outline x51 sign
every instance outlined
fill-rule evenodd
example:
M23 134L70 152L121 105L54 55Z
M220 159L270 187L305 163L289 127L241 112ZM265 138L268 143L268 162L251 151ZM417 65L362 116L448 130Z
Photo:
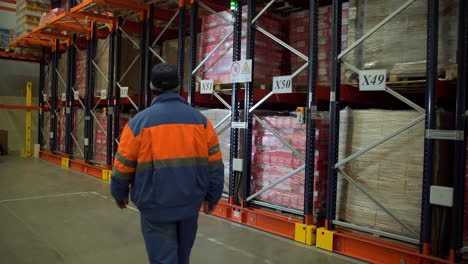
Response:
M386 85L386 70L364 70L359 72L359 87L360 91L385 91Z
M201 82L201 86L200 93L203 94L212 94L213 92L213 88L214 84L213 80L202 80Z

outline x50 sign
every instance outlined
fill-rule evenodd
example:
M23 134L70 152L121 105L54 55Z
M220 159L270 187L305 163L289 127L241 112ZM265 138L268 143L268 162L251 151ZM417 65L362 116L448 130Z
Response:
M289 76L279 76L273 77L273 89L272 89L275 94L292 93L292 80L291 76L287 75Z
M385 91L386 85L386 70L364 70L359 72L359 87L360 91Z

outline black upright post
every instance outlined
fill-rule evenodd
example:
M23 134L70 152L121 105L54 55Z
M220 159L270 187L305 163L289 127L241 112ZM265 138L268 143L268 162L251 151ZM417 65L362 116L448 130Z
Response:
M88 39L87 44L87 63L86 87L85 96L86 100L85 105L85 142L84 147L85 161L89 161L93 159L94 147L94 141L93 143L94 135L94 122L92 112L94 106L95 82L95 69L92 63L95 57L96 39L95 40L96 32L96 25L94 22L92 36Z
M190 80L188 90L188 101L191 106L195 106L196 84L196 79L194 74L192 74L193 70L196 68L197 60L198 28L198 0L194 0L191 6L191 14L190 19L191 17L190 30L190 42L189 59L190 65L189 63L189 68Z
M426 119L425 130L436 129L436 118L435 114L436 106L435 97L437 76L438 50L438 10L439 0L428 0L428 14L427 21L428 25L427 30L427 77L425 98L426 114ZM421 222L421 232L420 241L422 246L420 249L424 254L429 254L429 248L428 244L431 242L432 222L432 208L430 202L430 188L433 183L434 167L434 152L435 140L433 139L425 138L424 147L424 161L423 184Z
M306 120L307 120L306 141L306 157L305 178L304 207L305 223L309 225L313 224L313 201L315 161L315 137L317 109L316 98L316 87L318 67L318 62L317 58L318 50L318 11L319 5L318 0L309 0L309 53L308 82L307 113Z
M115 84L115 69L114 65L115 61L115 42L116 28L109 34L109 47L108 70L108 76L107 99L107 104L108 108L106 112L107 127L106 128L107 133L106 146L106 165L112 165L113 157L113 144L114 140L113 131L113 110L114 106L113 97L113 91Z
M114 109L114 116L113 114L114 119L113 142L113 154L117 153L118 145L115 141L115 139L118 139L120 134L120 110L121 106L120 99L120 88L117 84L118 81L120 84L121 74L121 66L122 44L122 34L120 30L116 30L116 31L113 37L115 38L115 61L114 65L115 75L115 83L114 96L115 100ZM122 24L122 19L120 16L119 21L119 28Z
M51 81L52 79L51 88L51 100L50 119L51 117L50 124L50 151L55 153L57 146L57 129L58 119L57 113L58 103L58 76L57 72L59 60L58 60L60 49L60 45L57 39L55 45L55 50L53 51L52 58Z
M179 83L181 87L180 91L181 93L184 89L185 85L184 81L185 67L185 48L186 26L186 7L184 1L180 1L179 6L179 14L178 37L178 63L177 63Z
M147 50L146 52L145 65L145 88L146 94L145 96L146 100L145 104L147 108L151 105L151 101L152 95L150 87L150 82L152 66L152 60L153 56L152 52L148 51L154 38L153 30L154 26L154 4L150 5L149 15L147 19L146 28L146 44L145 46Z
M147 89L145 82L145 76L147 75L146 68L146 58L148 49L147 44L147 17L140 22L140 66L139 86L138 101L138 105L139 111L140 111L144 110L145 106L146 89Z
M234 170L232 165L235 158L238 158L239 152L239 129L231 127L230 146L230 161L229 188L229 194L231 202L233 202L237 205L240 205L240 202L238 198L238 188L240 185L239 173ZM242 17L242 9L238 8L237 10L233 11L234 18L234 22L233 51L233 61L239 61L241 58L241 51ZM231 108L231 122L239 122L239 115L238 92L238 84L234 83L232 87Z
M67 53L67 78L66 101L66 107L65 112L66 116L65 139L65 153L70 156L73 155L73 144L72 137L74 118L74 94L73 89L75 85L75 81L76 55L76 51L74 45L69 45ZM74 41L76 41L76 37L74 35Z
M255 17L256 4L254 0L248 0L247 29L247 48L246 59L252 60L252 82L246 83L244 102L244 122L246 123L246 127L244 131L243 154L243 189L242 200L245 201L250 194L251 166L252 158L252 116L250 110L254 103L254 85L253 78L255 71L255 33L256 31L255 26L252 22ZM238 7L241 14L242 12L242 7Z
M466 88L467 88L468 62L467 55L468 57L468 4L464 1L460 1L459 6L458 51L457 55L458 73L455 118L455 130L462 134L463 137L456 141L454 147L454 173L453 177L454 195L454 205L452 209L451 240L451 249L455 256L455 261L461 261L460 249L463 245L463 233L465 193L466 155L466 122L465 117L467 95Z
M339 134L340 112L340 100L341 78L341 63L338 59L338 56L341 51L342 7L342 0L333 0L333 25L332 29L331 76L330 99L329 113L330 117L329 140L329 164L328 175L327 198L327 208L326 217L329 230L333 228L333 221L336 215L336 204L337 182L337 172L334 166L338 160Z
M45 80L45 68L46 52L45 48L43 48L41 54L39 82L39 90L38 101L40 109L39 110L38 131L38 145L39 143L42 151L43 148L44 138L42 133L44 129L44 99L47 99L42 95L44 94Z

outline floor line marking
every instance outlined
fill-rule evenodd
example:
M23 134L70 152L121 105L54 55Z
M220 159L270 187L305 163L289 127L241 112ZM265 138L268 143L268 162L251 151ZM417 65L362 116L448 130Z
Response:
M8 207L4 205L0 205L5 208L6 208L8 212L16 218L22 223L24 224L27 229L29 229L29 231L35 235L41 240L48 244L50 248L56 252L62 259L63 260L65 260L65 255L56 247L47 240L42 238L44 237L39 234L39 233L35 231L31 225L30 225L15 213Z
M105 199L112 200L114 199L112 198L110 198L106 196L96 192L93 192L94 194L99 196ZM128 205L127 204L127 208L133 211L140 213L140 211L136 208L132 206Z
M32 200L48 198L63 197L65 196L80 195L95 194L95 192L77 192L73 193L68 193L52 195L36 196L32 197L28 197L12 199L0 200L0 203L10 202L19 201Z

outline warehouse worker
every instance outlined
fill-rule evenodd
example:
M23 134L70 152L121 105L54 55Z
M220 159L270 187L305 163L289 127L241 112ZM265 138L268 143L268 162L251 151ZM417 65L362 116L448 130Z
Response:
M151 106L138 114L125 126L116 155L112 175L111 192L121 210L127 207L129 192L133 202L141 213L141 226L149 258L151 264L181 264L189 263L189 256L196 237L198 213L202 205L205 213L212 214L222 194L224 179L224 168L217 135L210 121L199 112L191 107L179 94L178 74L176 68L170 65L161 63L153 67L151 75L151 90L156 96Z

